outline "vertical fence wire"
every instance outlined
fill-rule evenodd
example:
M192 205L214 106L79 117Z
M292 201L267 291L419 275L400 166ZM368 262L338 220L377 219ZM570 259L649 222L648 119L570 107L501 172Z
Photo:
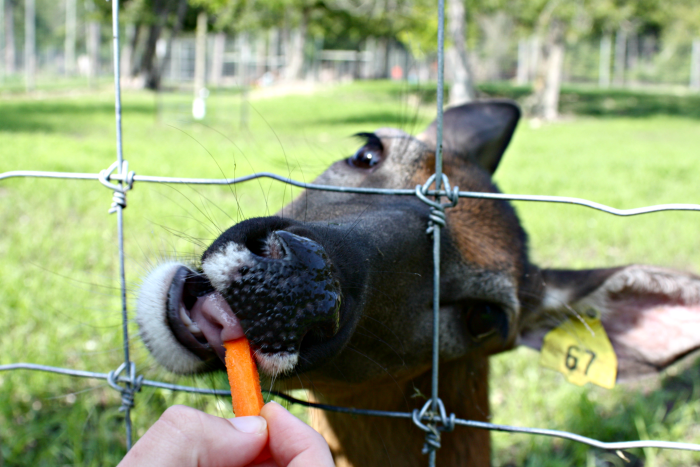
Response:
M119 24L119 0L112 0L113 57L114 82L115 88L115 113L116 135L117 169L119 175L126 176L123 161L121 92L120 81L120 47ZM124 370L132 375L129 348L128 318L125 271L124 238L124 219L125 197L123 202L116 205L118 237L120 283L122 313L123 343L124 357ZM127 451L131 449L132 443L131 407L133 406L133 396L129 400L124 401L121 408L124 412L125 417L126 439ZM125 382L127 391L133 391L132 382ZM123 179L119 185L123 191L125 187Z
M440 256L441 246L440 242L441 226L436 223L433 227L433 265L434 269L433 280L433 328L432 349L431 408L433 413L437 414L439 410L439 395L438 391L439 371L440 291ZM442 184L442 150L443 116L444 80L444 0L438 0L438 33L437 42L438 58L437 107L437 116L436 120L437 130L435 161L435 189L439 191ZM429 450L429 467L436 467L437 448ZM438 194L435 201L440 204L440 198ZM426 433L426 437L430 437L431 433Z

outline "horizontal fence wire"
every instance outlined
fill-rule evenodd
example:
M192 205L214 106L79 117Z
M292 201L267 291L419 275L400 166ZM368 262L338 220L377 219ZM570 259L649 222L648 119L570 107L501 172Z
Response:
M455 425L492 431L548 436L573 441L603 450L624 450L638 448L652 448L695 451L700 453L700 445L688 443L648 440L638 441L606 442L564 431L538 428L521 427L455 418ZM305 407L353 415L411 419L413 414L409 412L370 410L329 405L310 402L295 398L284 393L276 391L262 390L266 393ZM16 363L18 364L0 365L0 371L19 370L29 370L47 372L77 377L108 380L111 374L75 370L28 363ZM150 380L142 380L141 385L162 389L207 395L230 396L230 390L221 390L192 387ZM128 377L119 376L116 381L125 383L130 381ZM431 421L431 417L427 417L425 421Z
M0 181L12 178L43 178L126 182L130 187L133 182L205 185L231 185L261 178L269 178L301 188L337 192L376 195L416 196L416 190L343 187L320 185L296 181L273 173L258 173L232 179L220 179L143 176L132 174L109 174L109 169L96 174L86 173L27 171L13 171L0 174ZM494 431L538 435L570 440L603 450L623 450L637 448L653 448L683 450L700 452L700 444L650 440L614 442L605 442L566 431L505 425L455 418L454 425ZM590 208L618 216L630 216L665 211L700 211L700 204L669 204L649 206L632 209L618 209L585 199L565 197L474 192L456 192L460 198L472 198L515 201L525 201L572 204ZM397 412L341 407L304 401L278 391L263 391L289 402L311 408L354 415L411 419L415 414L408 412ZM110 380L110 374L76 370L29 363L0 365L0 371L19 370L30 370L48 372L77 377ZM199 388L143 379L138 383L142 386L206 395L229 396L229 390ZM422 192L427 196L450 196L449 185L446 190L426 190ZM117 376L114 382L128 384L133 383L133 379L125 376ZM427 414L421 419L429 423L438 418L436 414Z
M345 187L308 183L295 180L273 173L261 172L245 176L227 179L166 177L135 174L131 176L114 174L108 176L103 180L123 182L129 180L134 182L197 185L232 185L262 178L267 178L279 181L300 188L342 193L376 195L416 196L416 189L396 189L353 187ZM652 205L643 207L627 209L621 209L581 198L543 195L529 195L463 191L458 191L458 197L465 198L564 204L576 205L589 208L617 216L626 217L665 211L700 211L700 204L691 204L681 203ZM12 178L41 178L87 180L101 180L101 174L40 171L11 171L0 174L0 181ZM425 196L448 196L447 192L443 190L426 190Z

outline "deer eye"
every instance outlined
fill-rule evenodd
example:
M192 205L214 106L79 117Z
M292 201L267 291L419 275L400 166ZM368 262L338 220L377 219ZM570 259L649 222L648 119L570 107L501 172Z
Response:
M481 302L472 304L468 309L466 318L467 330L475 340L482 340L496 333L497 333L505 340L508 336L508 320L506 314L501 307L491 303Z
M367 169L374 167L381 159L381 149L367 145L359 149L348 161L352 166Z
M366 139L366 144L357 150L357 152L347 160L349 165L363 169L369 169L374 167L382 160L384 149L380 139L375 135L371 133L360 133L355 136L361 137Z

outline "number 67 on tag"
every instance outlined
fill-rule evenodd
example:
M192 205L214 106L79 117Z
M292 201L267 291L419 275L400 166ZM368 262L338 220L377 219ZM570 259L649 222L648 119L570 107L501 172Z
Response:
M564 322L547 334L544 338L540 359L540 365L561 372L569 382L581 386L589 382L610 389L614 387L617 373L617 358L605 331L599 319L582 316L577 316Z

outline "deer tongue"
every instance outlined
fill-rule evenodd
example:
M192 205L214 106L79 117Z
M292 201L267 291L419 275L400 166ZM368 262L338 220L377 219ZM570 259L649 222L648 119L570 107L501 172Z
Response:
M224 361L225 355L225 350L223 346L223 342L240 338L244 336L244 332L239 320L235 315L231 308L218 291L199 297L189 313L192 321L201 332L208 343L222 361Z

